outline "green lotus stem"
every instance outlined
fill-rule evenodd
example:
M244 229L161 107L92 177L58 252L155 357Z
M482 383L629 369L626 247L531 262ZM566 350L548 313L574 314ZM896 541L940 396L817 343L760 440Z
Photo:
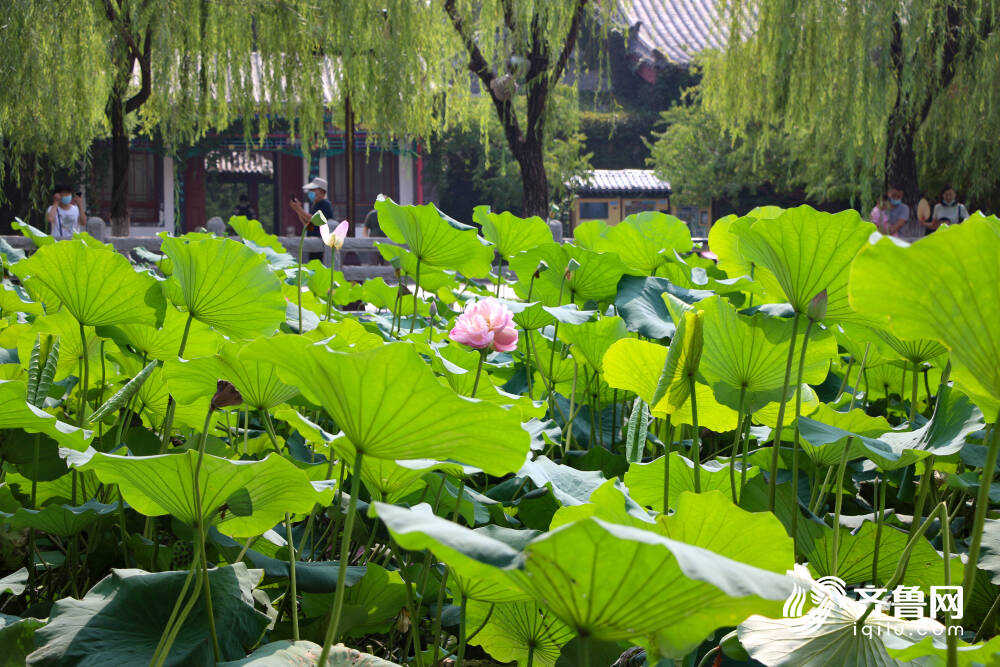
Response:
M523 331L524 332L525 346L525 373L528 390L528 396L533 398L532 379L531 350L530 340L528 338L530 334L529 330L525 328Z
M296 291L297 295L298 325L298 334L303 333L302 328L302 273L303 251L304 243L309 227L306 223L303 227L298 248L297 283L297 287Z
M914 361L913 368L912 386L911 397L911 403L909 416L910 428L912 431L914 428L914 424L917 411L917 404L918 398L917 394L918 390L918 381L919 371L918 364Z
M775 431L772 441L772 448L769 474L768 507L771 512L775 512L776 481L785 408L788 389L790 382L792 365L796 343L799 319L799 313L795 313L792 324L792 331L786 363L781 399L779 406Z
M750 429L752 422L752 413L748 412L744 421L742 438L743 442L740 490L740 497L742 497L743 491L746 485L749 452L750 440Z
M1000 412L992 423L991 438L983 468L976 503L973 527L971 533L972 538L968 553L968 558L963 578L964 604L967 610L971 601L982 538L983 527L989 502L989 492L995 472L998 452L1000 448Z
M922 372L925 389L928 397L928 403L929 405L932 395L929 384L929 378L928 378L930 367L925 367Z
M832 546L831 573L834 577L838 574L839 562L840 530L841 532L840 520L842 508L843 495L842 491L844 478L850 450L853 442L853 436L848 436L837 470L835 506L835 514L833 527Z
M319 662L322 666L326 664L332 644L338 633L343 608L347 569L350 556L350 542L355 518L364 456L363 451L357 449L352 474L349 503L344 525L341 544L337 587L331 619L328 626Z
M389 545L390 551L397 562L399 570L403 578L406 592L406 607L410 617L410 640L413 644L415 661L417 667L423 667L423 658L418 627L419 623L419 618L417 615L417 608L413 596L413 591L409 578L405 561L400 553L397 543L390 534Z
M669 413L665 418L665 426L668 440L664 440L664 472L663 505L663 513L666 514L669 512L670 471L669 465L670 459L669 459L671 443L669 441L672 437L671 415Z
M216 662L220 661L220 653L215 623L210 584L208 576L208 564L205 546L206 537L205 520L201 499L202 491L200 487L200 470L202 466L205 454L205 447L207 440L207 433L211 423L211 418L214 410L211 406L206 415L199 443L197 459L193 475L193 492L195 504L198 547L201 555L202 567L203 591L211 636L213 643L213 649Z
M558 344L558 337L559 321L557 320L554 325L553 331L552 346L550 353L548 381L551 384L548 384L549 396L550 403L554 402L553 395L555 387L554 375L553 377L555 351Z
M802 387L807 347L814 320L809 318L805 331L800 354L795 393L795 421L792 456L792 486L794 502L791 523L793 546L797 541L797 525L800 512L797 505L798 495L798 455L800 447L800 435L799 420L801 415Z
M443 606L448 580L451 570L446 567L439 586L436 602L436 613L432 627L431 635L433 644L431 651L431 665L437 665L440 648L440 639L442 624Z
M580 644L581 666L584 667L591 667L590 644L589 636L584 635L580 635Z
M477 391L481 375L485 359L488 353L488 349L481 349L479 352L479 356L476 374L471 394L471 398L475 398Z
M879 479L877 492L879 496L876 520L876 525L875 542L872 563L872 582L876 587L878 583L878 565L880 546L880 540L884 522L884 518L888 480L882 474Z
M200 594L203 581L197 574L199 567L200 552L196 552L191 568L179 594L160 640L153 655L150 665L154 667L162 667L168 656L171 648L184 622L192 610ZM186 604L181 608L184 596L193 580L194 586Z
M415 282L413 294L413 314L410 326L409 333L413 333L417 316L418 316L418 294L420 287L419 283L421 263L419 255L416 259L416 267Z
M693 432L692 439L694 466L694 489L695 493L700 493L701 489L700 470L701 472L700 459L700 431L698 421L696 393L696 384L694 374L690 374L689 378Z
M335 259L338 252L337 250L332 250L331 255L330 278L330 284L327 302L326 315L326 321L330 320L332 309L332 302L335 283L334 274ZM300 325L300 333L301 331L301 323Z
M940 504L944 507L940 513L944 575L944 586L952 586L951 567L951 540L950 519L945 502ZM952 614L945 612L945 618L947 653L947 667L957 667L957 637L947 631L952 625ZM980 641L978 635L982 632L983 628L988 627L985 621L981 624L973 643Z
M532 643L528 648L527 663L527 667L533 667L533 663L535 647Z
M612 418L611 422L612 426L611 431L611 439L610 448L613 452L616 442L615 442L617 427L617 406L618 400L617 396L618 390L614 388L613 393L613 398L611 406L612 408Z
M736 459L739 453L739 444L743 426L743 421L746 417L744 413L746 386L741 386L738 408L738 416L734 439L730 455L731 456L729 465L730 471L730 478L732 497L734 503L738 502L735 480L735 465Z
M500 293L502 281L502 265L503 259L498 252L497 273L497 277L495 295L498 299L500 297Z
M457 658L455 663L455 667L463 667L464 659L467 642L466 631L466 621L467 597L460 593L461 597L460 606L459 633L459 642Z
M911 554L918 541L925 533L936 515L942 515L942 522L947 522L947 506L943 503L939 503L920 526L919 530L909 538L904 548L892 577L884 588L888 591L892 591L902 580L905 575ZM864 623L876 607L876 602L871 602L864 613L854 624L859 632ZM949 568L951 564L945 561L945 568Z
M826 473L822 482L819 486L815 497L811 499L809 507L810 511L814 514L818 514L820 508L825 500L828 486L835 467L831 465L832 466L827 466Z
M244 411L244 423L243 446L243 455L248 457L248 444L249 422L249 409Z
M839 397L843 392L846 387L847 387L851 371L853 367L854 361L852 357L849 363L844 376L839 387L836 396Z
M911 532L919 525L933 475L933 470L932 468L935 457L932 455L923 460L924 468L918 488L917 498L915 502L913 518L911 524Z
M277 437L274 425L267 410L261 410L266 431L272 444L276 453L281 454L281 450L277 440Z
M578 373L578 365L574 360L574 370L573 379L570 396L569 409L569 421L565 424L566 430L564 441L564 449L568 453L572 439L572 427L575 420L575 415L574 411Z
M89 377L89 361L88 348L84 326L81 322L79 326L82 348L82 387L78 419L78 427L83 428L86 416L86 397L88 389Z
M288 541L289 583L289 588L287 594L290 599L292 629L293 641L299 641L299 630L297 600L296 563L297 558L294 545L290 515L286 511L285 516L285 524Z
M170 438L176 407L176 402L170 394L163 424L161 428L161 446L159 454L166 453ZM189 311L178 352L178 357L182 358L187 343L191 325L193 320L193 315Z

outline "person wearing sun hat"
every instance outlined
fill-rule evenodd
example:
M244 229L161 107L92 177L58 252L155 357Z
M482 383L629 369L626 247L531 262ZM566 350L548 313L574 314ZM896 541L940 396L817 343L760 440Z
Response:
M322 212L328 222L334 220L334 214L332 206L326 197L328 184L325 179L316 177L302 187L308 201L308 210L305 209L300 201L294 194L291 198L290 205L293 211L303 225L309 226L309 236L319 236L319 230L310 226L310 218L318 211Z

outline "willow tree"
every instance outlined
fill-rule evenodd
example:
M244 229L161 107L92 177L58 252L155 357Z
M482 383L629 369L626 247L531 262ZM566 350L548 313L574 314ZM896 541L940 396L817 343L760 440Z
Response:
M594 23L606 32L610 25L614 3L607 0L558 0L547 2L532 0L443 0L443 8L464 48L467 66L477 79L482 100L492 106L502 126L507 145L520 168L524 200L523 215L549 218L549 188L544 156L547 127L553 123L553 92L560 86L571 62L583 22L588 11L599 19Z
M701 87L705 109L721 120L725 129L737 133L794 131L802 140L795 143L809 172L801 175L806 182L821 180L831 164L847 171L858 186L854 194L869 199L886 184L898 184L913 202L921 192L920 165L930 153L945 151L949 173L975 178L967 185L973 193L989 191L997 186L996 151L980 154L1000 129L1000 62L996 58L1000 37L996 32L1000 13L999 0L719 0L720 24L728 29L729 38L725 53L707 57Z
M12 0L0 6L0 129L8 166L16 167L23 156L41 154L67 165L81 158L95 139L110 136L112 147L112 234L128 234L128 140L137 133L159 136L168 147L193 143L211 129L224 129L240 118L248 138L264 136L274 118L285 118L307 151L324 141L328 110L342 108L348 96L355 114L372 134L386 140L427 135L440 127L440 114L434 113L454 77L454 66L441 55L442 44L455 43L450 27L438 7L408 0L358 0L322 4L308 0L83 0Z

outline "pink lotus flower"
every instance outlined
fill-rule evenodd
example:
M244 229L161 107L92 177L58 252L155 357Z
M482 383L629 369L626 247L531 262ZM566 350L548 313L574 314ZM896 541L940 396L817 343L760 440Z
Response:
M493 349L502 352L515 350L519 335L513 324L513 316L510 310L492 297L467 305L463 313L458 316L454 327L449 334L451 339L474 349Z
M320 233L324 244L336 250L342 249L348 230L349 224L347 220L344 220L331 232L328 224L323 224L319 226Z

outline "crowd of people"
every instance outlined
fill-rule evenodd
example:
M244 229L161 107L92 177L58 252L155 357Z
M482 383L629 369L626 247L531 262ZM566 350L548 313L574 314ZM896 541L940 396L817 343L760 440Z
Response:
M969 217L967 207L958 201L956 190L947 184L941 191L933 206L926 196L921 197L916 207L916 220L922 226L925 235L931 234L943 224L959 224ZM905 194L901 188L892 185L870 213L870 220L878 226L880 232L886 235L899 236L901 230L911 219L911 209L903 200Z

